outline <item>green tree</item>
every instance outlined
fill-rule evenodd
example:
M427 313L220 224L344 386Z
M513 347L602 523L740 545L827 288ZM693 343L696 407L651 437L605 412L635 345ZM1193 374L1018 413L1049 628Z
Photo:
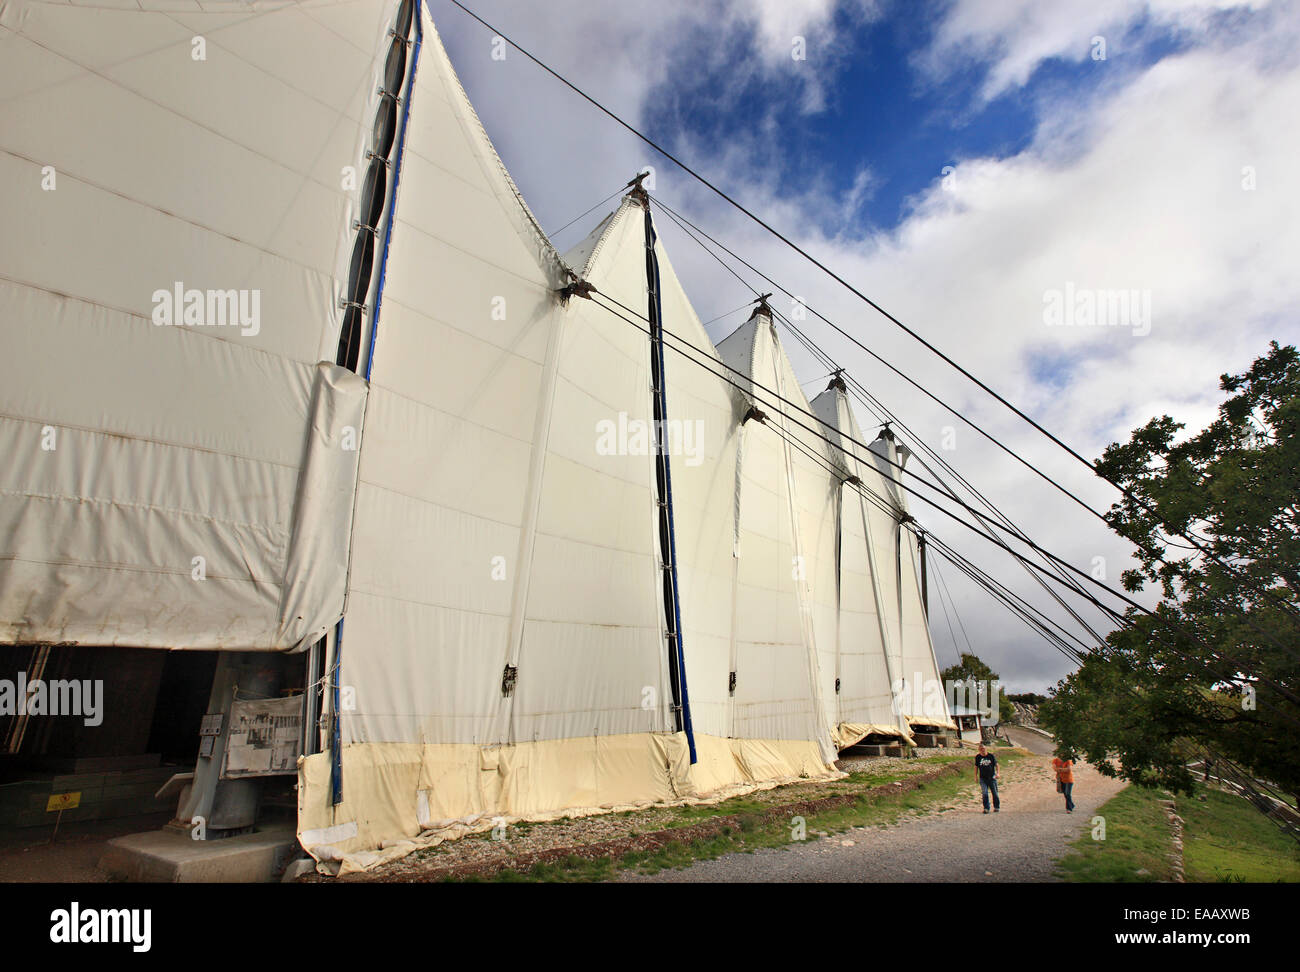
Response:
M1189 791L1192 777L1183 764L1209 747L1292 793L1300 791L1300 769L1290 750L1300 722L1300 357L1294 347L1274 343L1244 374L1221 376L1221 389L1228 393L1215 421L1197 435L1179 438L1184 426L1165 415L1136 430L1127 444L1111 444L1098 463L1098 472L1128 492L1106 515L1111 527L1137 546L1137 567L1123 572L1123 585L1132 592L1151 586L1161 597L1154 616L1128 611L1131 626L1115 630L1039 711L1040 722L1053 730L1063 747L1082 752L1104 772L1136 782ZM1171 539L1193 537L1203 550Z
M984 683L989 686L996 681L1000 682L1000 675L993 670L977 656L971 653L960 653L960 664L950 666L940 674L945 686L954 681ZM1013 721L1015 717L1014 708L1006 695L999 691L998 702L999 723L1007 723Z
M1014 693L1007 696L1011 701L1025 705L1036 706L1041 704L1046 701L1048 697L1037 693Z

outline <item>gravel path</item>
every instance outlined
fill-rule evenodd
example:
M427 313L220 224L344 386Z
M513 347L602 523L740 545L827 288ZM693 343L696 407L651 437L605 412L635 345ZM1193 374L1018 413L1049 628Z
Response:
M1055 741L1038 733L1018 727L1009 727L1000 730L1016 745L1026 749L1033 753L1052 756L1055 746Z
M1002 812L983 815L974 778L955 802L927 814L904 819L892 827L857 828L840 834L746 854L735 854L648 876L625 871L616 880L632 883L650 882L725 883L856 882L1043 882L1055 880L1054 863L1065 853L1068 844L1086 830L1096 809L1126 785L1100 775L1088 764L1076 768L1075 813L1066 814L1062 797L1055 790L1049 755L1027 756L1001 772Z

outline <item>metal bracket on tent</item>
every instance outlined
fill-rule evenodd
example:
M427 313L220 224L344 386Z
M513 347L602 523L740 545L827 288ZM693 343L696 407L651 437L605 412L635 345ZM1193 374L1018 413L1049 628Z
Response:
M512 696L517 680L518 674L518 668L508 664L504 666L502 681L502 692L504 697L508 697Z
M766 413L754 406L750 406L742 419L741 426L752 419L762 423L766 420Z
M899 520L900 525L912 523L916 522L913 516L907 513L900 513Z
M391 27L387 33L388 38L397 38L403 41L404 44L409 47L413 42L413 40L400 34L394 29Z
M775 325L775 316L767 299L773 295L770 293L759 295L755 300L755 306L751 314L749 319L752 320L760 314L764 314L769 318L769 322L774 329Z
M835 693L838 694L840 693L841 685L841 679L837 677L835 681Z
M737 683L737 674L734 670L729 673L729 693L734 694Z
M842 376L844 369L838 368L833 371L831 380L827 387L839 389L847 394L847 388Z
M643 207L647 210L649 209L649 197L647 192L642 185L643 180L651 173L643 172L638 174L630 181L624 187L630 189L629 195Z
M376 236L379 230L375 227L363 224L358 219L353 219L351 226L352 231L364 230Z
M346 309L350 307L356 307L365 313L367 306L365 303L349 300L343 297L340 297L339 302L340 309Z
M390 159L380 155L371 150L368 149L365 154L366 160L379 160L386 168L390 168L392 163Z
M595 286L573 274L573 281L556 291L562 302L566 303L571 297L576 296L591 299L591 294L596 292Z
M861 479L856 475L852 475L843 480L843 485L849 485L862 486L863 484Z
M397 94L382 87L376 88L376 94L382 99L393 99L399 107L402 103L402 98Z

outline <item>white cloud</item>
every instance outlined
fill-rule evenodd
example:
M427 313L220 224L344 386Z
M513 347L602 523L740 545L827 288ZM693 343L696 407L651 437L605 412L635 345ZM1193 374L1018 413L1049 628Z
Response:
M1029 149L1009 159L968 159L957 166L954 191L933 187L898 229L857 255L841 246L833 261L867 284L874 296L1085 454L1092 457L1152 416L1166 412L1195 426L1212 418L1219 373L1245 368L1271 338L1300 339L1300 282L1293 272L1300 255L1300 201L1289 184L1291 167L1300 150L1300 131L1291 121L1300 98L1296 24L1274 21L1234 46L1205 46L1165 60L1089 102L1042 104L1047 122ZM964 431L954 463L1014 513L1037 541L1086 568L1094 555L1107 556L1112 582L1124 565L1124 545ZM1043 324L1043 293L1069 281L1080 287L1150 291L1153 323L1146 338L1121 328L1049 328ZM997 409L984 404L978 411L1018 449L1045 460L1049 469L1104 507L1114 496ZM952 398L977 402L966 383L900 344L890 352ZM1064 370L1064 387L1035 377L1033 363L1046 359ZM932 429L946 420L937 411L899 389ZM1255 190L1242 188L1247 166L1255 172ZM919 514L939 530L942 518Z
M937 31L933 46L921 63L937 77L946 77L955 66L974 61L987 63L989 68L982 94L987 100L1025 83L1042 62L1055 58L1077 62L1094 58L1094 37L1104 39L1106 60L1121 52L1139 26L1146 23L1163 30L1177 30L1199 34L1206 31L1215 13L1236 9L1255 10L1269 5L1268 0L1023 0L955 0Z
M484 0L474 6L479 15L642 131L651 104L671 118L673 89L707 77L712 86L701 95L726 108L757 83L764 83L769 108L751 123L752 142L731 151L753 151L765 142L770 152L794 152L798 148L782 143L775 106L805 113L821 111L852 38L836 27L840 22L859 28L878 15L877 0L669 0L641 9L569 0L524 5L513 0ZM504 159L545 228L556 228L591 205L593 185L611 192L643 165L652 164L669 179L681 179L654 152L510 48L504 60L493 60L491 34L451 6L435 4L439 31L453 56L454 64ZM796 62L790 56L795 35L807 39L807 60ZM659 129L654 135L672 148L684 132ZM754 53L742 60L732 55L743 49Z
M827 102L827 86L833 82L836 69L843 58L846 38L836 30L835 20L837 13L856 28L880 16L878 0L726 0L724 7L730 29L749 29L753 32L761 69L784 79L793 80L800 86L802 111L812 113L823 111ZM796 39L801 47L800 59L795 62Z
M793 37L820 38L829 30L837 8L844 6L848 14L859 17L875 16L877 5L871 0L860 0L847 4L840 4L838 0L751 0L744 2L733 0L728 6L729 13L737 21L751 24L756 30L759 50L767 57L778 59L789 59Z

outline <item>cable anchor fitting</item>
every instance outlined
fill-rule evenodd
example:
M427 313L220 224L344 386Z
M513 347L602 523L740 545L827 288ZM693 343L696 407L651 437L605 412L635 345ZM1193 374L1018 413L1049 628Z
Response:
M570 283L555 291L562 302L566 304L571 297L576 296L591 300L591 295L596 292L596 288L589 282L580 278L570 270L565 270L571 278Z
M642 185L643 181L650 175L650 171L645 171L639 173L631 180L626 184L624 188L629 190L628 195L645 209L649 211L649 198L648 193Z
M774 295L771 292L759 295L755 299L755 306L750 317L751 320L761 314L765 314L771 320L775 320L773 312L768 299Z

